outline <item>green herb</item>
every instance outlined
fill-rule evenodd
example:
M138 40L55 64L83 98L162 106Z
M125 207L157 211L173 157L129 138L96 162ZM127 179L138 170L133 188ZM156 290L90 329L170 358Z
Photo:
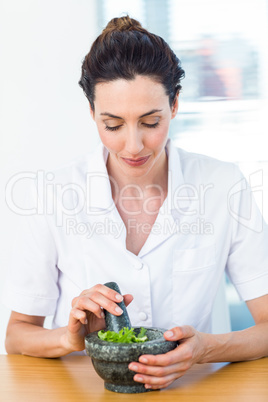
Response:
M141 328L141 329L138 335L136 336L134 332L134 328L129 329L125 327L119 331L119 333L112 331L108 331L100 330L98 333L98 337L102 340L109 341L107 342L122 343L137 343L144 342L148 340L148 338L145 334L147 330L145 328Z

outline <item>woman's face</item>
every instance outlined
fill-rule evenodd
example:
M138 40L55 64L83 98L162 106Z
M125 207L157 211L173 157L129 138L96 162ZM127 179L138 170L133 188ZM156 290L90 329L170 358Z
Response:
M168 135L170 120L175 117L178 107L178 99L172 108L169 106L169 99L162 84L158 83L149 77L142 76L138 76L133 80L128 80L120 79L109 82L97 84L95 90L95 111L91 113L97 125L98 131L102 142L109 152L109 166L118 173L133 177L138 177L150 174L157 174L164 165L166 159L164 150Z

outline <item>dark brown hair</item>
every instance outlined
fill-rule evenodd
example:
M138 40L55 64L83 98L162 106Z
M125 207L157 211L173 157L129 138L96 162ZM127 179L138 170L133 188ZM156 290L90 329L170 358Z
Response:
M82 66L82 73L79 83L91 105L92 110L94 110L95 88L96 84L102 82L107 82L119 79L133 80L138 75L148 76L154 79L165 87L166 93L169 97L170 107L181 89L180 81L184 76L184 71L180 65L180 61L165 41L160 37L144 29L138 21L131 18L128 16L113 19L108 23L106 27L93 43L89 52L85 57Z

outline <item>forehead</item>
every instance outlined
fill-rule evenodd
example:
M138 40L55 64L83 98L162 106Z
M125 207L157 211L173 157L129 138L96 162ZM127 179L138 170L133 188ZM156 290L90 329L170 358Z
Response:
M131 109L135 109L138 113L144 111L144 108L159 109L169 105L169 99L165 92L165 89L163 85L150 77L138 76L131 80L120 79L116 80L97 84L95 90L95 100L94 102L96 113L105 111L110 112L117 110L122 111L122 113L127 113Z

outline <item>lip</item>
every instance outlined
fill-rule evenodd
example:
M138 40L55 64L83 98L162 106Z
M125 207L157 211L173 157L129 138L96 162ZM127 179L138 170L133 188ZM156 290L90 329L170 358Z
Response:
M150 157L150 155L147 156L134 159L132 158L123 158L122 156L122 160L126 163L131 166L140 166L146 163L147 161Z

